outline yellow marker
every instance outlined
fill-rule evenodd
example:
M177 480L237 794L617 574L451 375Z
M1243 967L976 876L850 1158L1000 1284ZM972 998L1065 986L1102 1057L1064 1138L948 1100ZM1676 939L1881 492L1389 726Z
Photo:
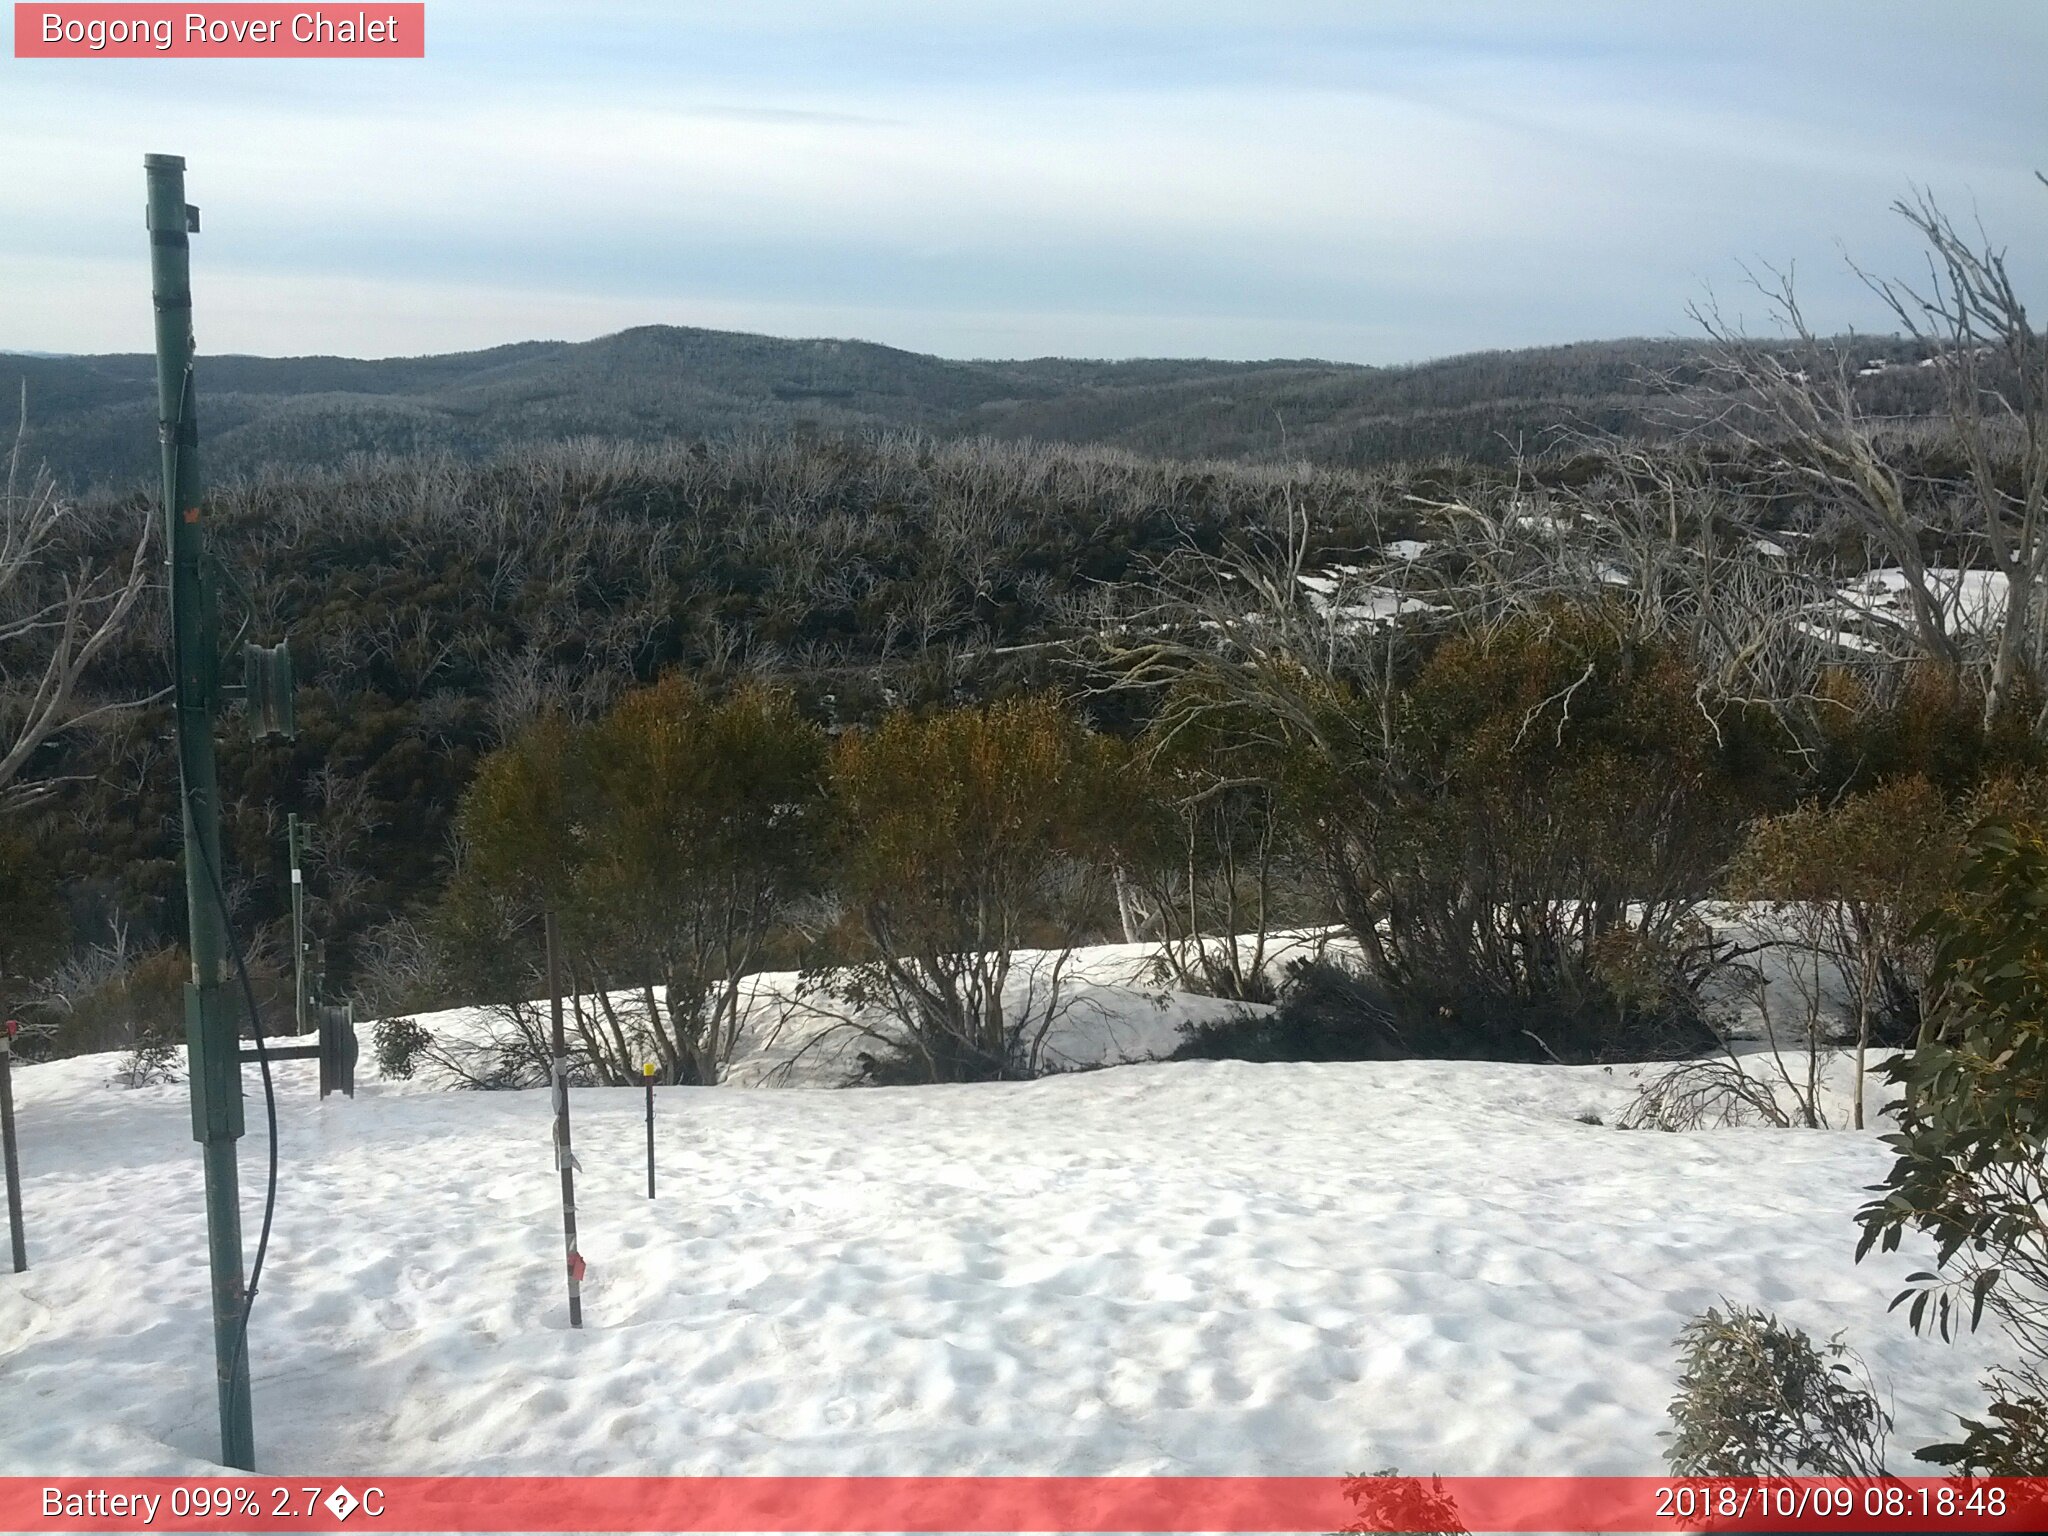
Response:
M656 1066L654 1062L649 1062L643 1065L643 1074L648 1077L654 1076L656 1072Z

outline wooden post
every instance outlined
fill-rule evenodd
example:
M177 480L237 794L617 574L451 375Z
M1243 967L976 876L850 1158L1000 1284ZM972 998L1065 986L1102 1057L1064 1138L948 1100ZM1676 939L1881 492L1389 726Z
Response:
M572 1149L568 1094L568 1062L560 974L558 922L552 908L543 916L551 1009L553 1073L554 1139L556 1162L560 1172L570 1326L580 1329L582 1322L580 1284L586 1267L577 1245L573 1176L576 1164Z
M11 1074L12 1043L19 1027L17 1021L9 1019L0 1028L0 1160L4 1160L4 1171L13 1272L22 1273L28 1269Z
M654 1118L654 1091L656 1067L653 1062L647 1062L643 1068L646 1097L647 1183L647 1197L651 1200L655 1198L655 1141Z

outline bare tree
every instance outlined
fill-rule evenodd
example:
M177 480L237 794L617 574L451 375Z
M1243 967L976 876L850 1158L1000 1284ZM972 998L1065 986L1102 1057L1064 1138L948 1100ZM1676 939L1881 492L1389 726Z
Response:
M1800 306L1791 272L1769 269L1752 279L1792 344L1756 342L1708 303L1693 312L1715 345L1709 367L1711 428L1732 438L1787 489L1846 514L1899 573L1918 656L1981 677L1986 726L2007 706L2019 678L2048 676L2048 334L2032 322L2011 278L2004 253L1982 233L1964 233L1925 191L1895 207L1927 242L1927 276L1919 284L1864 277L1919 348L1941 384L1941 425L1968 470L1960 489L1914 466L1913 434L1871 407L1860 379L1882 368L1815 334ZM1966 578L1928 562L1922 536L1943 520L1960 546L2006 584L2002 600ZM2035 729L2048 728L2048 705Z
M26 771L40 747L65 731L137 701L97 696L86 683L94 663L123 630L150 582L153 522L145 515L128 558L113 562L74 549L73 535L81 532L77 510L59 495L47 472L26 470L21 459L27 423L24 418L8 458L4 487L0 489L0 809L19 806L49 790L49 782L28 777Z

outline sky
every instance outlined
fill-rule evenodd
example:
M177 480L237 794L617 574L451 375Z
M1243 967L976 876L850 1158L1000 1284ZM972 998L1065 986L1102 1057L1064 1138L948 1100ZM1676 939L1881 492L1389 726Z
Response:
M549 4L428 0L424 60L26 60L0 55L0 350L147 351L151 343L141 156L182 153L204 226L192 255L200 351L385 356L464 350L533 338L580 340L648 322L867 340L954 357L1313 357L1381 365L1484 349L1629 335L1685 335L1704 296L1762 328L1744 265L1792 263L1812 319L1823 328L1888 328L1849 261L1890 276L1925 272L1916 238L1890 205L1919 186L2010 249L2016 276L2048 305L2048 34L2048 3L1779 0L1169 0L847 0Z

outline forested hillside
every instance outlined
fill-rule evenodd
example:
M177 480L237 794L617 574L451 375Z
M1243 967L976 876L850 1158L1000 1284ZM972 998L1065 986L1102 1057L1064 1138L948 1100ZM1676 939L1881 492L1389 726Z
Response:
M1271 520L1289 497L1314 505L1333 559L1363 540L1385 488L1359 474L1140 461L1118 453L890 438L858 443L779 439L664 448L565 445L485 467L436 456L225 489L215 501L216 544L251 588L258 640L289 633L299 675L298 739L288 747L252 746L234 729L221 733L226 837L253 915L282 912L281 814L296 810L321 828L316 886L344 934L432 896L450 869L450 817L480 757L552 702L588 715L624 688L676 666L712 680L766 674L794 685L811 713L829 723L873 718L891 702L941 703L1073 676L1043 643L1073 631L1068 609L1182 545L1211 549ZM78 935L103 938L118 921L132 942L168 941L181 931L183 889L176 862L176 762L167 754L168 710L158 704L110 716L48 749L39 766L61 786L23 827L52 878L61 870ZM131 698L155 691L165 663L156 609L99 667L95 686ZM83 507L77 537L104 552L129 536L143 514L141 497Z
M1303 362L955 362L869 346L647 328L598 340L407 360L203 358L200 427L228 642L292 642L299 735L285 746L222 730L222 819L231 901L260 978L280 975L286 815L310 828L309 896L334 978L374 1006L394 953L436 925L435 970L402 999L525 985L461 971L464 951L510 956L498 924L527 897L463 873L485 824L460 822L485 768L571 727L594 781L691 701L651 714L634 690L681 677L707 701L764 698L836 743L884 728L935 732L882 759L835 747L818 793L900 799L905 837L878 852L845 841L875 817L839 810L818 908L776 919L783 956L888 951L899 918L855 897L863 867L876 890L927 889L929 876L888 866L930 828L928 759L959 749L959 794L1021 795L1052 853L1004 932L1097 936L1170 921L1198 946L1187 975L1237 997L1259 984L1200 951L1196 907L1220 899L1222 927L1339 919L1371 935L1389 825L1436 857L1474 828L1490 857L1563 805L1584 825L1587 784L1663 784L1678 761L1697 783L1677 804L1615 808L1603 848L1681 849L1675 872L1617 867L1615 891L1649 878L1702 900L1753 815L1870 786L1886 764L1963 795L1985 774L1977 748L2034 706L2032 605L1985 616L1984 521L2036 485L2026 433L1956 415L1985 352L1894 340L1588 344L1380 370ZM6 505L42 550L16 600L31 616L0 660L25 682L64 570L134 571L135 616L80 675L75 724L35 742L0 854L0 964L25 1007L76 1050L176 1019L184 913L161 592L148 548L154 376L148 358L10 358L30 422ZM1458 774L1476 795L1512 768L1485 753L1570 738L1514 725L1562 698L1589 759L1537 764L1521 810L1474 799L1438 828ZM1017 757L973 711L1056 697L1065 723L1018 716L1030 762L1071 764L1032 788L971 782L980 766ZM672 896L603 889L591 911L681 911ZM1677 708L1665 737L1605 739L1600 724ZM1922 660L1953 678L1944 703L1909 694ZM595 809L550 822L588 840L610 837ZM1380 964L1450 986L1435 955ZM619 961L608 932L578 961L593 975ZM980 936L945 930L934 954L983 953ZM1903 747L1888 734L1903 708L1927 741ZM1056 790L1085 779L1103 791L1062 810ZM1876 491L1835 465L1884 464ZM527 850L540 830L514 820L504 846ZM1605 980L1574 1002L1611 1016ZM1392 798L1335 815L1367 784Z
M401 359L202 357L199 380L209 468L214 475L333 467L353 457L442 452L468 458L580 436L641 443L751 431L837 433L881 429L1116 446L1151 455L1293 461L1350 467L1454 457L1494 464L1547 446L1562 425L1636 434L1655 430L1670 400L1699 381L1701 350L1691 341L1614 341L1462 356L1407 367L1371 368L1311 361L1092 360L952 361L858 341L799 340L651 325L582 343L529 342L472 353ZM124 490L146 484L154 471L154 363L146 354L55 358L0 353L0 399L25 398L31 459L42 459L67 487ZM1897 366L1870 382L1874 408L1919 415L1931 404L1932 379ZM1855 344L1858 360L1908 361L1906 344L1883 338Z

